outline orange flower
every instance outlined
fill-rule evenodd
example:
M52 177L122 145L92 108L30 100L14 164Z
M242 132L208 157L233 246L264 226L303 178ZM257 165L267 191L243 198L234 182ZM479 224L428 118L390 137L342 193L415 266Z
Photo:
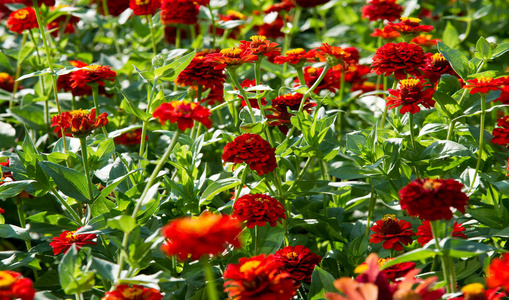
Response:
M509 253L504 253L501 258L494 258L491 262L488 270L486 282L489 288L495 288L500 287L509 292Z
M231 69L235 69L239 67L245 63L254 63L254 61L258 60L258 56L253 54L252 50L246 49L237 48L233 47L235 48L221 50L220 53L212 53L207 56L210 61L218 63L218 65L214 68L219 69L225 69L223 68Z
M197 260L204 256L214 256L220 254L231 245L236 248L241 246L238 236L242 230L241 221L227 215L213 214L207 212L198 217L187 217L174 220L162 228L162 235L167 239L161 248L164 253L169 256L176 256L182 260L188 259Z
M205 127L210 128L212 125L210 117L211 114L209 109L203 107L198 103L191 103L187 101L173 101L169 103L163 103L154 111L153 116L155 118L159 118L160 123L163 124L168 120L172 123L177 123L180 130L183 131L194 126L194 120L202 123Z
M499 79L492 78L486 77L478 77L480 78L470 79L472 80L467 80L468 84L462 87L465 89L471 89L470 94L480 93L482 94L486 94L492 91L500 90L503 83L504 82Z
M371 68L372 66L372 71L378 75L384 74L386 77L394 73L395 78L398 80L405 79L408 74L416 76L420 76L421 72L419 69L424 62L425 56L423 50L419 45L404 43L388 43L377 49L372 61Z
M66 253L71 246L75 244L77 248L80 248L87 244L96 245L96 242L90 241L98 236L94 234L73 234L81 227L74 231L65 231L61 233L59 237L53 237L50 245L53 249L54 256L63 252Z
M129 3L129 7L133 10L133 14L136 15L153 15L161 6L161 1L159 0L130 0Z
M36 292L32 285L33 285L32 281L28 278L23 278L19 272L7 271L0 271L0 299L5 300L14 299L29 300L33 300Z
M11 13L7 20L7 28L14 32L21 34L25 30L30 30L39 27L37 21L35 10L31 7L27 7L15 11Z
M240 41L240 45L239 48L246 51L251 51L253 54L258 55L259 59L260 59L264 56L271 58L273 58L281 54L281 48L278 44L274 42L270 42L265 36L250 36L251 42L245 41Z
M107 113L103 113L96 117L95 107L89 112L81 109L68 112L64 112L60 115L54 116L51 120L52 123L51 126L55 126L55 132L60 132L63 128L64 134L68 134L78 138L83 137L91 133L94 129L100 128L108 124Z
M225 280L225 290L229 295L230 299L237 300L250 299L270 300L268 299L291 300L296 293L294 282L289 273L281 271L282 264L276 260L274 255L267 255L263 254L249 258L241 258L238 264L229 264L223 276Z
M371 21L384 20L393 21L400 18L401 14L403 11L403 7L395 3L397 0L370 0L361 10L363 18L367 18Z
M370 36L376 37L380 37L387 40L391 40L397 38L401 36L400 33L393 29L391 28L385 27L381 30L379 29L375 29L374 31Z
M139 285L135 285L129 286L130 285L120 284L122 285L117 285L115 291L106 292L104 297L100 300L159 300L163 298L163 295L157 290L153 288L147 288L143 286Z
M260 176L272 172L277 166L275 155L275 148L271 148L271 145L260 136L256 134L245 133L237 137L226 145L223 150L222 159L225 163L230 162L237 164L240 163L244 163L248 164L249 168L254 171Z
M374 232L371 236L369 243L378 243L383 242L383 249L393 249L397 251L403 250L403 245L408 245L413 242L411 236L415 235L412 229L411 223L404 220L399 220L393 215L385 215L382 219L376 222L370 229Z
M388 22L390 23L386 26L390 29L397 31L402 34L412 35L416 35L420 33L427 32L428 32L434 29L434 27L430 25L420 25L421 20L417 18L405 17L401 17L399 23L394 23Z
M437 44L438 39L433 39L432 36L433 35L421 33L420 35L412 39L410 42L413 43L420 45L424 47L429 47L436 46Z
M296 49L289 50L284 54L287 56L279 56L275 57L274 62L278 64L282 64L287 63L296 67L301 67L303 66L305 62L314 62L316 61L315 57L316 53L316 50L312 49L307 52L303 49L302 48L298 48Z
M345 50L340 47L332 46L326 43L323 43L322 46L318 47L316 52L316 56L319 60L323 62L327 62L328 65L332 66L334 70L348 70L350 65L355 64L355 60L353 58L351 53Z
M401 105L400 113L403 114L409 112L414 114L420 111L418 104L422 104L426 108L434 107L435 102L432 98L435 90L431 88L425 88L426 86L425 81L410 77L407 79L401 80L398 90L388 89L389 93L392 96L386 98L388 107L392 109Z
M93 84L97 84L100 86L105 86L104 80L115 81L115 77L117 76L116 72L112 70L110 66L93 65L89 65L84 67L84 69L79 70L72 73L70 79L72 88L83 87L87 85Z
M243 221L247 221L247 228L253 228L256 226L265 226L267 222L273 227L277 226L277 222L282 223L281 219L286 219L285 209L284 208L279 201L267 195L261 194L247 194L236 200L233 209L234 209L233 216Z

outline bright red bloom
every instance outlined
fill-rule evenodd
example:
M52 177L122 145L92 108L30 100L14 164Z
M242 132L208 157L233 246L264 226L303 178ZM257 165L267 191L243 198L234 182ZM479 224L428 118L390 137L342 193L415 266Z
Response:
M415 44L401 43L388 43L378 49L377 50L373 58L371 66L373 68L373 72L379 75L384 74L386 77L394 73L395 78L399 80L407 78L407 73L411 75L418 76L422 75L419 69L424 62L425 56L421 47Z
M420 45L424 47L432 47L437 45L437 41L439 41L439 39L434 39L433 40L432 35L421 33L420 35L412 39L410 42L413 43Z
M55 126L55 132L61 132L62 128L66 135L71 135L75 137L83 137L89 134L94 130L102 127L108 124L107 113L103 113L96 117L96 112L94 107L90 112L82 109L69 111L70 112L64 112L60 115L53 116L51 120L52 123L51 126Z
M210 60L209 58L210 54L206 55L199 53L198 52L191 62L179 75L175 81L178 84L182 86L203 86L205 89L210 88L223 88L223 85L226 80L226 75L224 72L224 68L219 68L218 63Z
M143 129L139 128L137 129L122 133L122 134L114 139L114 143L116 144L127 145L139 145L141 142L141 138L142 130ZM147 135L145 135L145 136L145 141L149 140Z
M78 249L88 244L95 245L97 244L91 240L96 239L97 235L95 234L74 234L81 227L76 230L72 231L65 231L61 233L59 237L53 237L50 245L53 249L54 256L64 252L64 255L74 243Z
M26 7L15 11L10 14L7 20L7 28L14 32L21 34L25 30L30 30L39 27L37 21L35 10L31 7Z
M213 53L208 55L207 58L212 62L217 63L215 69L222 69L227 68L235 69L239 67L245 63L252 63L257 60L258 60L258 56L253 54L251 50L238 48L234 47L230 49L224 49L219 52L221 53Z
M65 34L73 34L75 31L75 27L77 23L81 20L77 17L71 15L68 22L66 23L68 16L64 15L58 17L47 25L48 30L50 30L55 29L55 30L51 32L52 36L57 37L60 31L60 28L65 24L67 25L66 26L62 33Z
M374 232L371 236L369 242L372 243L378 243L383 242L383 249L393 249L397 251L403 250L403 245L407 245L411 244L413 240L412 240L411 236L415 235L412 229L411 223L404 220L399 220L393 215L385 215L382 219L376 222L370 229Z
M403 7L395 3L397 0L370 0L361 10L363 18L367 18L371 21L384 20L393 21L400 18L403 11Z
M130 0L129 3L129 7L133 10L133 14L136 15L153 15L160 7L161 9L161 0Z
M190 259L195 260L199 259L204 256L214 256L220 254L226 250L230 245L236 248L241 246L238 236L242 230L241 221L227 215L215 214L206 212L198 217L186 217L174 220L162 228L162 236L167 239L161 248L164 253L169 256L176 256L182 260Z
M33 285L32 281L28 278L21 277L21 273L6 270L4 271L0 271L0 299L5 300L17 299L26 300L33 300L36 292L32 285Z
M57 80L57 90L63 90L67 92L71 92L73 96L77 97L82 96L92 95L92 87L88 85L77 85L73 87L73 82L71 79L71 77L74 72L71 73L60 75ZM76 68L80 68L88 66L88 64L77 60L73 60L68 62ZM99 94L107 94L103 86L99 86Z
M487 283L487 287L492 288L496 288L500 287L505 290L509 292L509 253L504 253L501 258L494 258L491 262L488 270L486 282Z
M161 11L161 20L163 25L174 24L186 24L190 25L198 23L199 6L192 1L186 0L162 0Z
M502 85L501 86L501 95L495 100L499 101L504 104L509 104L509 76L504 76L506 77L502 77L498 78L500 81Z
M350 52L343 49L341 47L331 46L324 42L320 47L316 48L316 57L322 62L327 62L328 65L332 66L334 70L348 70L350 65L357 63L354 58Z
M329 2L331 0L293 0L296 4L302 7L306 8L315 7Z
M419 68L425 73L423 77L427 79L433 84L440 80L441 75L445 74L449 74L458 77L457 73L453 70L450 64L441 53L434 53L436 54L429 53L424 54L426 56L423 67Z
M295 111L298 110L303 99L303 95L298 93L293 94L287 94L279 96L272 100L272 108L268 109L274 113L265 117L270 120L274 120L267 123L271 126L278 126L282 133L287 134L288 130L288 126L291 122L290 120L293 115L294 114L289 112L289 110ZM309 102L309 98L307 98L303 106L303 111L311 112L312 107L316 106L316 104Z
M497 300L503 297L507 296L505 292L501 292L499 288L490 289L485 291L483 284L479 283L472 283L463 287L461 290L463 292L463 296L451 298L450 300Z
M417 242L420 243L421 247L422 247L430 241L433 240L433 236L431 226L429 221L423 221L423 224L419 226L416 235L419 236ZM462 232L466 230L462 225L463 224L458 224L455 220L453 227L452 233L452 237L457 237L467 239L467 236Z
M491 142L496 144L503 145L509 144L509 115L501 118L497 120L497 126L499 126L500 127L494 129L493 132L493 137L491 141Z
M0 214L4 214L5 212L6 211L2 208L0 208ZM1 182L0 184L1 186Z
M468 203L469 199L467 195L460 190L465 186L453 179L416 179L399 191L401 208L407 211L410 216L417 216L422 220L427 220L431 221L445 219L450 220L453 215L451 209L453 207L465 214L465 207Z
M275 148L271 148L271 145L260 136L256 134L245 133L237 137L226 145L223 150L222 159L225 163L230 162L237 164L242 163L248 164L249 168L254 171L260 176L273 171L277 166L275 155Z
M139 285L135 285L129 286L130 285L120 284L122 285L117 285L115 291L106 292L104 297L100 300L160 300L164 297L159 291L153 288L147 288L143 286Z
M169 103L163 103L154 111L153 116L155 118L159 118L160 123L163 124L168 120L172 123L177 123L180 130L183 131L194 126L194 120L202 123L205 127L210 128L212 125L210 117L211 115L210 110L202 106L198 103L191 103L187 101L173 101Z
M282 223L281 219L286 219L285 209L284 208L279 201L267 195L261 194L246 194L238 199L235 203L233 209L233 216L243 221L247 221L247 228L253 228L256 226L265 226L267 222L273 227L277 226L277 222Z
M82 69L71 73L70 79L72 88L83 87L87 85L93 84L97 84L100 86L105 86L105 80L114 82L117 75L116 71L111 70L111 66L92 65L88 65Z
M298 48L296 49L289 50L284 54L287 56L279 56L275 57L274 62L278 64L282 64L287 63L296 67L301 67L307 62L315 62L316 50L313 49L306 52L303 48Z
M418 104L422 104L426 108L434 107L435 102L432 98L435 90L431 88L425 88L427 85L425 81L410 77L407 79L401 80L398 90L388 89L388 91L391 96L386 98L387 102L387 106L391 109L401 106L400 113L403 114L407 112L414 114L420 111Z
M352 64L354 65L350 65L349 69L345 74L345 79L344 77L345 82L356 83L362 82L368 80L365 76L371 72L371 70L368 66L357 64ZM341 76L341 72L338 72L337 76Z
M15 82L13 77L7 73L3 72L0 72L0 89L6 90L7 91L12 92L14 88L14 84Z
M294 282L289 273L281 271L282 264L276 260L275 256L262 254L251 258L241 258L238 264L229 264L223 276L225 280L225 290L229 295L230 299L237 300L291 300L296 293Z
M281 2L273 4L268 8L263 11L265 12L263 13L268 14L272 12L278 12L278 13L282 11L289 12L293 7L294 9L295 5L291 0L284 0Z
M485 94L489 93L491 91L501 90L501 85L505 84L502 80L493 78L485 77L480 77L478 78L473 79L469 80L466 80L468 84L462 87L465 89L471 89L470 94L480 93Z
M241 82L241 87L245 89L251 87L256 86L256 80L251 80L247 78ZM255 108L260 109L258 102L256 99L249 99L249 102L252 108ZM241 105L243 107L247 106L247 105L244 98L240 95L238 96L241 100L242 98ZM260 99L260 101L262 105L263 106L267 104L267 102L265 99L265 97L264 97Z
M281 48L277 43L269 41L265 36L252 36L249 38L253 41L250 42L246 41L240 41L240 45L239 48L245 51L249 51L253 54L257 55L261 60L261 56L265 56L269 58L273 58L280 55Z
M108 0L107 2L106 0L109 15L116 16L118 16L122 13L128 8L129 8L129 1L123 0ZM98 6L99 12L100 13L104 15L104 13L102 4L102 0L94 0Z
M280 37L284 37L284 33L281 31L284 26L284 22L282 17L278 16L272 23L265 23L257 28L257 34L261 36L265 36L269 38L276 39Z
M276 260L283 264L281 271L290 273L290 277L297 281L311 282L311 279L314 268L317 265L321 262L322 257L312 252L307 247L300 245L294 246L296 247L288 246L279 250L274 254Z
M415 269L416 264L412 262L406 262L402 263L397 264L381 270L382 273L384 273L388 280L393 281L393 283L397 279L406 276L407 273L412 270ZM394 259L395 258L385 258L387 259L380 258L378 261L379 266L382 267L386 263Z
M393 23L389 22L389 23L386 27L393 30L397 31L401 34L406 35L416 35L422 33L428 32L434 29L434 27L430 25L420 25L421 20L417 18L405 17L401 17L399 23Z
M401 36L399 32L396 31L392 28L385 27L381 30L379 29L375 29L374 32L369 36L377 37L381 37L382 39L391 40L397 38Z

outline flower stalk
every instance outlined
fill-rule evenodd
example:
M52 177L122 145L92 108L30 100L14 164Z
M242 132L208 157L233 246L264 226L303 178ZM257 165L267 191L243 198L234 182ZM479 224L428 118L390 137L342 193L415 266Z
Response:
M472 190L473 186L478 175L482 159L484 142L485 117L486 113L486 98L487 94L485 93L481 93L481 109L480 122L480 126L479 145L478 158L474 175L472 182L472 186L469 188L469 192Z
M446 283L446 289L448 293L455 293L455 282L451 282L451 278L455 278L454 271L454 266L451 266L447 263L449 262L449 258L443 251L440 245L440 240L438 235L439 233L439 228L440 220L434 220L430 222L432 232L436 247L439 252L439 255L441 260L444 279Z

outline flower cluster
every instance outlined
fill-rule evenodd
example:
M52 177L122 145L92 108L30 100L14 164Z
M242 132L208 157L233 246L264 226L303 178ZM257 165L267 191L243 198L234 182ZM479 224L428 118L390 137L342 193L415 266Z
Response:
M384 20L393 21L400 18L403 11L403 7L397 4L395 0L371 0L361 10L363 18L367 18L371 21Z
M247 221L247 228L253 228L256 226L265 226L267 222L273 227L277 225L277 222L281 223L281 219L286 219L285 209L284 208L279 201L267 195L261 194L247 194L237 199L233 207L233 216L243 221Z
M272 148L268 142L262 139L260 135L247 133L239 136L225 146L223 150L222 159L225 162L231 162L237 164L242 163L246 163L250 169L256 172L260 176L272 172L277 166L275 155L275 148Z

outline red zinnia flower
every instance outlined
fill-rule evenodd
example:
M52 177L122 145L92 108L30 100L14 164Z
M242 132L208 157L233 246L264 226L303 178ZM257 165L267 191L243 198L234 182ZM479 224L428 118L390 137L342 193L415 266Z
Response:
M478 78L473 79L469 80L465 80L470 84L463 86L464 89L471 89L470 94L480 93L482 94L486 94L490 92L488 91L494 91L499 90L501 89L501 85L503 85L503 81L497 78L498 79L486 77L480 77Z
M9 171L5 171L4 173L3 171L0 180L0 185L4 184L6 182L15 181L15 180L11 172ZM5 161L7 162L0 162L0 166L5 167L9 167L9 161Z
M3 72L0 72L0 89L6 90L7 91L12 92L14 88L14 84L15 82L13 77L7 73Z
M491 262L488 270L487 275L486 283L489 288L496 288L500 287L509 292L509 253L504 253L501 258L494 258Z
M303 99L303 95L298 93L293 94L287 94L279 96L272 100L272 108L268 109L274 113L271 115L266 115L267 119L272 120L267 123L271 126L278 126L282 133L287 134L288 130L288 126L291 122L290 119L294 115L287 110L298 110ZM312 112L309 110L317 104L313 103L310 103L308 97L305 102L303 107L303 111Z
M331 0L294 0L296 4L302 7L306 8L315 7L329 2Z
M294 9L295 5L291 0L284 0L281 2L273 4L268 8L263 11L265 12L263 13L268 14L272 12L278 12L284 11L289 12L293 7Z
M397 38L401 36L399 32L395 31L393 28L385 27L382 30L378 29L373 30L375 31L369 36L377 37L381 37L382 39L391 40Z
M206 212L198 217L187 217L174 220L162 228L162 236L167 239L161 248L164 253L169 256L176 256L182 260L190 258L195 261L203 256L217 255L221 253L231 245L236 248L241 246L238 236L242 230L241 221L228 215L214 214Z
M382 219L376 222L370 229L375 233L371 235L369 242L372 243L378 243L383 242L383 249L393 249L399 251L403 250L403 245L408 245L413 242L411 236L415 235L412 229L411 223L404 220L399 220L393 215L385 215Z
M28 278L21 277L21 273L6 270L4 271L0 271L0 299L5 300L16 299L27 300L33 300L36 292L32 285L33 285L32 281Z
M428 32L434 29L434 27L430 25L420 25L421 20L417 18L405 17L401 17L399 23L393 23L389 22L389 23L386 27L393 30L397 31L401 34L406 35L416 35L424 32Z
M147 288L143 286L139 285L134 285L130 286L125 284L120 284L122 285L117 285L115 291L106 292L104 297L100 300L159 300L163 298L163 295L157 290L153 288Z
M73 87L73 82L71 79L73 72L61 75L57 78L57 90L63 90L67 92L71 92L73 96L79 97L80 96L85 96L92 95L92 87L88 85L78 85ZM77 60L73 60L68 62L73 66L77 68L82 68L88 66L88 64ZM105 87L100 85L99 88L99 93L102 94L108 95L105 89Z
M416 179L399 191L401 208L407 211L410 216L417 216L422 220L427 220L431 221L445 219L450 220L453 215L451 209L453 207L465 214L465 207L468 203L469 199L467 195L461 191L464 185L452 179Z
M207 57L211 54L205 55L198 52L191 62L179 75L175 81L178 84L182 86L197 86L202 85L205 89L210 88L223 88L223 85L226 80L226 76L223 68L216 68L219 64L211 60Z
M230 162L237 164L242 163L248 164L249 168L254 171L260 176L273 171L277 166L275 155L275 148L271 148L271 145L260 136L256 134L245 133L237 137L226 145L223 150L222 159L225 163Z
M425 56L423 50L419 45L404 43L388 43L378 49L377 50L373 58L371 66L373 68L373 72L379 75L383 74L386 76L393 74L397 80L405 79L407 77L407 73L411 75L418 76L422 75L419 69L424 62Z
M324 42L321 46L316 49L316 56L319 60L323 62L327 62L328 65L332 66L334 70L348 70L349 66L356 63L350 52L343 49L341 47L331 46Z
M66 22L66 26L62 33L65 34L73 34L75 31L75 25L79 22L80 18L71 15L68 21L67 20L68 16L64 15L58 17L47 25L48 29L48 30L57 29L51 32L52 36L57 37L60 31L60 29Z
M236 217L242 221L247 221L247 228L253 228L256 226L265 226L267 222L273 227L277 226L277 222L282 223L281 219L286 219L285 209L284 208L279 201L267 195L261 194L246 194L238 199L235 203L233 209L234 209L233 216Z
M300 245L294 246L296 247L288 246L279 250L275 254L275 259L283 264L281 271L290 273L290 277L297 281L311 282L311 279L314 268L317 265L321 262L322 257L312 252L307 247Z
M509 104L509 76L507 76L498 78L500 80L501 84L501 95L495 100L498 101L499 101L504 104Z
M280 37L284 37L284 33L281 31L284 26L284 22L282 17L278 16L272 23L265 23L262 25L258 27L257 32L258 35L265 36L269 38L276 39Z
M509 144L509 115L501 118L497 120L497 126L499 126L499 128L495 128L493 131L493 137L491 141L492 142L496 144L503 145Z
M142 130L143 129L140 128L133 130L123 133L119 136L114 139L114 143L116 144L127 145L139 145L141 142L141 138ZM147 135L145 135L145 136L145 141L149 140Z
M287 56L279 56L275 57L274 62L278 64L282 64L287 63L296 67L301 67L303 66L305 62L314 62L316 61L315 57L316 53L316 50L312 49L307 52L303 49L302 48L298 48L296 49L289 50L284 54Z
M256 86L256 80L251 80L247 78L241 82L241 87L245 89L251 87ZM257 99L249 99L249 102L252 108L255 108L260 109ZM241 104L242 107L248 106L247 105L244 98L240 95L237 96L242 99ZM264 97L260 99L260 101L262 105L263 106L267 104L267 102L265 99L265 97Z
M119 16L122 13L128 8L129 8L129 1L123 0L108 0L107 2L106 0L109 15L115 16ZM102 0L97 0L93 1L96 2L98 6L99 10L99 13L104 14L102 3Z
M163 103L154 111L153 116L155 118L159 118L160 123L163 124L168 120L172 123L177 123L180 130L183 131L194 126L193 120L202 123L205 127L210 128L212 125L210 117L211 115L210 110L202 106L198 103L191 103L187 101L173 101L169 103Z
M291 300L296 293L294 282L289 273L281 271L282 264L276 260L275 256L262 254L251 258L241 258L238 264L229 264L223 276L225 280L224 287L230 298L235 300L250 299L269 300L273 299L284 300Z
M432 98L435 90L431 88L423 88L428 86L423 80L411 78L405 79L400 81L399 90L388 89L389 93L393 97L387 97L387 106L392 109L401 105L400 113L403 114L407 112L414 114L420 111L418 104L422 104L426 108L434 107L435 102Z
M261 56L265 56L269 58L273 58L281 54L281 48L278 44L274 42L270 42L265 36L250 36L251 42L245 41L240 41L240 45L239 48L245 51L249 51L253 54L257 55L261 60Z
M414 269L415 269L416 264L412 262L406 262L402 263L397 264L381 270L382 273L384 273L388 280L393 281L393 283L397 279L403 277L410 271ZM394 259L395 258L385 258L387 259L380 258L378 261L379 266L382 267L386 263Z
M211 61L217 63L215 69L225 69L223 68L231 69L235 69L239 67L245 63L252 63L257 60L258 60L258 56L253 54L251 50L238 48L234 48L221 50L220 53L213 53L208 55L207 58Z
M353 83L366 81L367 79L365 76L371 72L371 69L367 66L358 64L355 64L351 65L348 71L346 71L344 80L347 82ZM341 72L337 75L341 76Z
M436 46L437 44L438 39L434 39L433 40L432 35L421 33L420 35L412 39L410 42L413 43L420 45L424 47L429 47Z
M50 122L52 122L51 126L55 126L55 132L61 132L62 128L66 135L68 134L78 138L85 136L89 134L94 130L102 127L108 124L107 113L103 113L96 117L96 112L94 107L90 112L82 109L64 112L60 115L53 116Z
M433 236L431 226L429 221L424 221L422 225L419 226L416 235L419 236L417 242L420 243L421 247L422 247L430 241L433 240ZM458 224L455 220L453 227L452 233L452 237L457 237L467 239L467 236L462 232L466 230L462 225L463 224Z
M61 233L59 237L53 237L50 245L53 249L54 256L64 252L64 255L74 243L78 249L88 244L95 245L97 244L91 240L95 239L98 236L95 234L73 234L81 227L76 230L72 231L65 231Z
M487 290L486 291L482 283L472 283L465 286L461 289L463 295L459 297L452 298L449 300L497 300L503 297L507 296L505 292L499 291L501 289L497 288Z
M371 21L384 20L393 21L400 18L401 14L403 11L403 7L395 3L397 0L370 0L361 10L363 18L367 18Z
M11 13L7 20L7 28L14 32L21 34L25 30L30 30L39 27L37 21L35 10L31 7L26 7L15 11Z
M133 14L136 15L153 15L156 11L158 9L161 7L161 1L159 0L130 0L129 5L129 7L133 10Z
M174 24L186 24L190 25L198 23L199 6L192 1L186 0L163 0L161 7L161 20L163 25Z
M424 54L426 56L423 67L419 68L425 73L423 77L427 79L433 84L440 80L441 75L445 74L449 74L458 77L457 73L453 70L450 64L441 53L434 53L436 54L429 53Z
M100 86L105 86L105 80L114 82L117 75L116 71L111 70L111 66L92 65L88 65L82 69L71 73L70 79L72 88L83 87L87 85L93 84L97 84Z

